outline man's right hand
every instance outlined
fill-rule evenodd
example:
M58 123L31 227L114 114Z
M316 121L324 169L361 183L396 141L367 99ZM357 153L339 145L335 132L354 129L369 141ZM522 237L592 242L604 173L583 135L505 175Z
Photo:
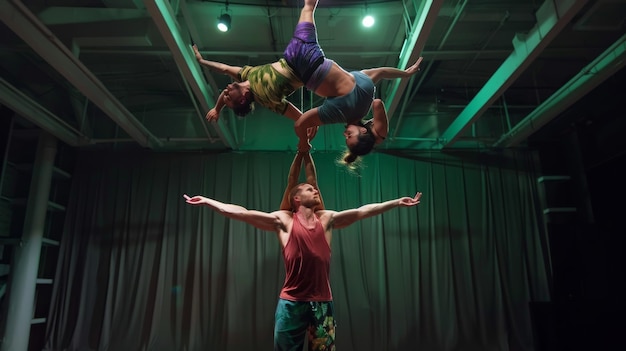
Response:
M213 109L209 110L205 117L207 121L211 122L213 121L217 121L219 118L219 113L215 108L211 108Z
M186 201L186 203L194 205L198 205L203 204L207 202L205 197L197 195L192 197L191 197L186 194L183 195L183 196Z
M311 147L310 141L301 139L300 138L297 148L299 152L303 152L307 153L310 151Z

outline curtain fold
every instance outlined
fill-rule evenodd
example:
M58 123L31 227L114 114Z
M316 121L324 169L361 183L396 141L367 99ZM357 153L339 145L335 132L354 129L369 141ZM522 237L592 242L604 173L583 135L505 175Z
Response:
M278 210L294 153L263 152L215 154L177 154L84 152L79 158L66 218L47 329L46 350L270 350L272 346L274 311L285 273L276 235L226 218L205 207L188 206L181 195L201 195L267 212ZM359 174L347 171L335 162L341 156L334 153L313 153L321 192L327 209L341 210L423 192L422 202L417 208L398 208L333 232L331 282L335 302L338 350L533 350L529 301L549 301L549 259L537 200L533 153L511 151L498 154L471 152L447 154L434 152L406 158L380 153L367 156Z

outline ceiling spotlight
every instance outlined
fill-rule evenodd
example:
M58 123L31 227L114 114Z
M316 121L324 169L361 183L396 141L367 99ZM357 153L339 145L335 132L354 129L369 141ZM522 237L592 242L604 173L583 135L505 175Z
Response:
M374 16L370 15L367 0L365 0L364 7L364 16L362 20L362 25L367 28L369 28L373 26L375 22Z
M230 29L231 21L231 16L226 13L222 13L218 19L218 21L217 28L222 32L226 32Z

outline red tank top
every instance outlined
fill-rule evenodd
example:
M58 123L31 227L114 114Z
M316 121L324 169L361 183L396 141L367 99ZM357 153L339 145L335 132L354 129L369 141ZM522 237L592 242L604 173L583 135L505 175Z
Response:
M332 301L332 296L329 279L331 251L330 247L326 241L323 228L318 219L314 229L308 229L302 225L298 215L294 212L292 230L287 243L283 249L283 256L286 274L285 281L279 297L291 301Z

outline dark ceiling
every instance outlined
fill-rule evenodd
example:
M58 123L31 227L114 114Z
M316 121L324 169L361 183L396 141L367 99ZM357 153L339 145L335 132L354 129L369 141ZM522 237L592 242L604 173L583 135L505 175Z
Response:
M80 147L143 147L159 151L180 150L235 151L293 149L297 141L290 120L259 107L247 118L237 118L226 108L218 124L206 122L203 117L229 79L200 67L193 56L190 43L197 43L205 58L238 66L268 63L280 57L296 23L303 0L228 1L228 12L232 17L232 28L227 34L216 31L217 17L226 10L225 1L168 0L0 0L0 103L16 113L18 125L42 127L69 145ZM467 148L494 148L524 146L533 135L544 135L559 119L576 118L573 106L594 106L591 92L623 71L626 46L625 31L626 1L622 0L481 0L321 1L316 14L319 40L327 56L349 70L385 66L404 67L423 55L422 71L409 81L384 81L376 89L389 110L390 134L381 149L410 151ZM342 125L322 126L312 145L319 150L343 150ZM304 110L321 103L322 99L301 88L289 99ZM364 30L359 21L366 9L377 17L375 27ZM624 95L616 93L612 103L619 104Z

